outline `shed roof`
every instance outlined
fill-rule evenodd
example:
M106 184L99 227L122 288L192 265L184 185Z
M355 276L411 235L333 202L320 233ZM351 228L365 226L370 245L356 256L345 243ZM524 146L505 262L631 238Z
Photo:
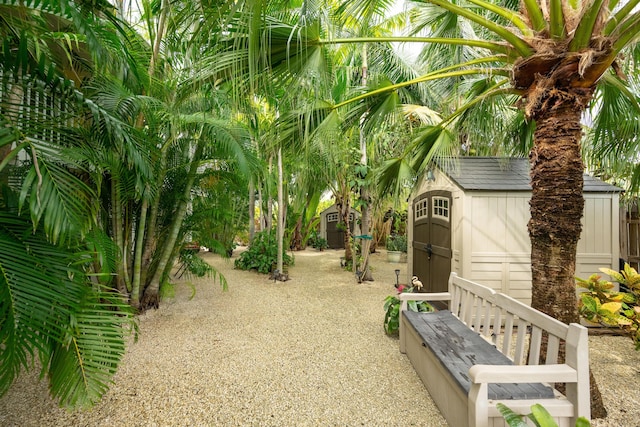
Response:
M530 167L528 159L524 158L473 157L460 157L453 159L440 160L439 166L462 190L491 191L531 191L529 172ZM607 183L597 178L584 174L584 192L609 193L622 191L622 189Z
M336 203L333 204L321 211L319 215L323 215L327 213L333 212L338 210ZM360 212L352 206L350 208L350 212L355 214L360 215Z

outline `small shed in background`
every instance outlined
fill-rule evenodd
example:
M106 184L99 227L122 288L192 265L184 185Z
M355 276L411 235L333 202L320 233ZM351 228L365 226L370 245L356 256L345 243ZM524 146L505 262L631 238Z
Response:
M484 284L529 304L531 299L530 243L527 226L530 217L529 202L531 195L528 158L461 157L441 162L440 167L428 172L412 195L409 206L408 242L408 274L418 276L429 292L447 291L447 277L452 270L465 278ZM576 276L586 278L603 266L617 270L619 265L619 196L622 189L585 174L584 181L585 210L582 220L583 228L577 251Z
M325 238L327 241L329 249L339 249L344 248L344 231L337 225L341 223L337 206L334 204L320 213L320 237ZM360 213L351 207L350 220L350 228L352 235L360 235L360 227L357 223L360 217Z

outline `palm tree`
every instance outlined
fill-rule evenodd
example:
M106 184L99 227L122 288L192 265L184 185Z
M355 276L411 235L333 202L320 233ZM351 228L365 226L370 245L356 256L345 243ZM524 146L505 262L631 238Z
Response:
M100 167L94 156L97 143L118 140L123 150L136 144L136 133L105 105L92 87L107 72L130 72L135 65L127 51L127 28L111 15L111 6L105 3L79 4L72 2L39 2L35 4L10 4L1 6L0 32L4 41L0 54L0 120L2 127L0 142L0 168L2 191L0 199L0 295L0 343L0 394L5 393L21 369L31 369L36 355L41 362L40 370L49 380L51 394L67 407L94 404L106 390L124 352L126 325L131 323L131 314L121 296L108 288L108 278L115 272L116 258L113 245L98 224L98 188L90 177Z

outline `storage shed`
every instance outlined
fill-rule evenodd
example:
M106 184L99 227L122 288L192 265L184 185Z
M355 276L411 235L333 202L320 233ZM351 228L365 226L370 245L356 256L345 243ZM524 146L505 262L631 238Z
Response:
M439 167L425 174L418 188L413 192L409 205L408 241L408 274L418 276L429 292L447 291L447 277L452 270L463 277L484 284L529 304L531 299L530 243L527 226L530 217L529 204L531 189L529 182L529 161L523 158L462 157L441 161ZM619 196L622 189L585 174L584 181L585 208L582 220L583 228L577 251L576 276L585 278L594 273L601 267L619 268Z
M328 247L332 249L339 249L344 248L344 231L340 230L338 225L341 221L337 206L334 204L320 213L320 237L327 239ZM350 228L352 235L360 235L360 228L356 221L360 218L360 213L351 207L350 220Z

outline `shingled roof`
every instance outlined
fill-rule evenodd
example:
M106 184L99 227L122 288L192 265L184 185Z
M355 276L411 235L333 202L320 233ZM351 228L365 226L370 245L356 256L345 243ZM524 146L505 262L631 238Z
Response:
M441 170L448 176L463 190L488 191L531 191L529 173L529 160L524 158L473 157L459 157L454 159L440 160L439 165ZM621 188L614 186L594 177L584 174L584 192L594 192L601 193L622 192Z

